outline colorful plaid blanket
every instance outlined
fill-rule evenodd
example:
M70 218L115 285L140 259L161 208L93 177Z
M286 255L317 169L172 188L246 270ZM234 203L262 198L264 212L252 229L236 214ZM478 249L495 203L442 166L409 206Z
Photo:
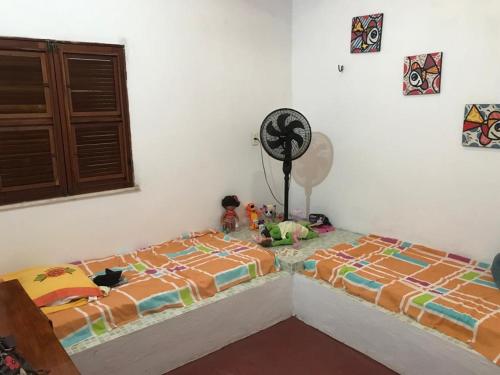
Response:
M478 262L465 257L394 239L370 235L363 237L354 243L339 244L328 250L319 250L305 261L305 274L331 283L334 287L343 288L349 293L376 304L391 311L404 314L427 326L466 343L472 348L500 366L500 292L493 281L489 264Z
M100 274L107 268L115 270L122 270L127 283L112 289L109 295L82 306L47 315L53 324L54 331L65 347L69 347L88 338L98 336L116 327L138 319L146 314L158 312L168 308L187 306L198 300L206 298L235 285L274 271L275 256L269 251L251 243L233 239L214 231L200 233L192 233L182 238L122 255L117 255L99 259L76 262L88 275Z

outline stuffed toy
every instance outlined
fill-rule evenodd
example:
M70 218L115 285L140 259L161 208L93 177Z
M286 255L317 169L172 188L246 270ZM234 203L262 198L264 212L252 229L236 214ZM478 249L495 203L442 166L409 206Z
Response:
M226 233L233 231L235 231L238 225L239 221L239 217L235 210L241 204L236 195L231 195L233 196L228 196L224 197L221 203L225 210L221 218L220 223L221 221L222 230Z
M260 212L259 211L256 207L254 203L248 203L245 208L246 209L246 213L248 220L249 224L249 228L252 230L258 229L260 216Z
M262 246L266 247L283 246L283 245L290 246L300 239L306 240L318 237L318 234L311 229L308 224L304 225L291 221L286 221L278 223L267 223L261 234L261 237L255 240Z
M267 222L274 222L276 218L276 205L270 204L265 204L267 205L263 205L262 209L261 209L263 214L266 221Z
M322 214L310 214L309 217L309 222L310 222L312 226L331 225L329 218Z
M122 271L120 270L115 271L110 269L106 268L104 274L93 277L93 281L96 285L101 286L105 286L110 288L115 286L120 283L122 274Z

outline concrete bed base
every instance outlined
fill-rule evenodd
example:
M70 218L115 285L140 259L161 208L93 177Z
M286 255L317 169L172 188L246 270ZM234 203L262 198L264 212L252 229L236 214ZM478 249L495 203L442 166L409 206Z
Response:
M349 295L341 290L333 288L326 284L299 274L284 274L283 276L233 295L168 319L164 321L73 355L73 360L83 375L104 374L144 374L159 375L203 356L288 318L293 315L313 327L365 354L401 374L416 375L426 374L439 375L500 374L499 367L478 354L436 332L422 328L408 318L402 318L393 315L372 304Z
M98 374L118 374L125 375L150 374L155 375L162 374L275 324L291 316L292 276L288 274L237 294L174 317L154 325L73 355L72 359L83 375Z
M293 281L293 312L300 320L374 359L401 374L416 375L428 374L439 375L443 374L464 375L476 374L487 375L500 374L500 368L480 355L443 337L443 335L429 331L391 315L375 305L357 299L340 290L335 289L299 274L295 274Z

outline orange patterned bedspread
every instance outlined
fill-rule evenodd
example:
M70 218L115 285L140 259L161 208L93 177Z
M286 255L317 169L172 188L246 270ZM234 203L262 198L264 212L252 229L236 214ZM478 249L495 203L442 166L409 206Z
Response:
M86 339L100 335L114 328L138 319L142 316L169 308L187 306L198 300L213 296L217 293L238 284L274 271L275 259L273 253L252 243L236 240L216 231L193 234L187 238L174 240L122 255L117 255L99 259L76 262L88 275L100 274L107 268L115 270L122 270L127 283L112 289L109 295L83 306L48 314L57 336L66 348Z
M355 243L339 244L328 250L319 250L305 261L305 274L325 281L335 286L391 311L404 314L427 326L466 343L472 348L500 366L500 292L493 281L489 264L479 262L454 254L389 238L370 235L361 238Z

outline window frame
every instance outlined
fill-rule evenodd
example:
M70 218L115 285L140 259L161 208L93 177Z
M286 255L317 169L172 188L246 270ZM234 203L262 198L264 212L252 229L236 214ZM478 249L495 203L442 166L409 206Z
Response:
M31 126L42 128L45 123L52 135L52 150L54 181L52 187L38 188L33 185L20 186L17 192L11 192L0 184L0 206L16 203L114 190L133 187L134 180L125 54L125 46L117 44L87 43L23 38L0 37L0 56L11 53L15 55L40 55L42 69L44 80L44 89L46 112L37 113L31 112L26 113L0 114L0 142L2 136L1 131L11 128L21 132ZM81 112L72 112L68 60L70 55L91 56L95 57L104 56L111 59L113 66L114 99L116 102L116 111L106 111L89 113ZM112 140L117 157L114 163L121 172L116 175L107 175L105 167L99 177L81 178L78 167L81 156L77 149L76 128L79 126L91 132L93 127L102 134L104 127L108 127L107 137L113 137L112 126L116 127L116 136ZM0 150L0 181L2 176L2 164L2 155ZM102 146L97 143L91 146L94 151L100 154L96 147ZM104 156L97 158L102 162L107 154L103 151ZM26 156L25 162L30 159Z

